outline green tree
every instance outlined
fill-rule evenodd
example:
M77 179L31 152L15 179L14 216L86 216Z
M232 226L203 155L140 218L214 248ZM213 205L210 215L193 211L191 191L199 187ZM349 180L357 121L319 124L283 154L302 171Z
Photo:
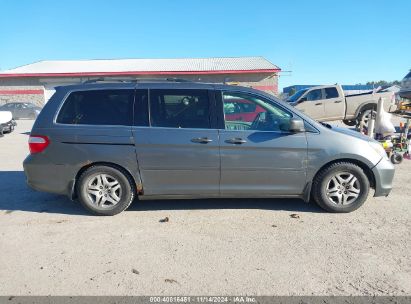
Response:
M365 84L368 85L373 85L377 87L380 86L385 86L400 85L401 82L397 80L393 81L390 81L380 80L378 81L370 81Z

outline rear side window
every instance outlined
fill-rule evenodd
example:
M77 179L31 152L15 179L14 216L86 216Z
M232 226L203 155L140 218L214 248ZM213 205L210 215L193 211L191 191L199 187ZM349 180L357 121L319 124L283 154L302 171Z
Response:
M325 95L326 95L325 97L326 99L337 98L339 97L338 92L336 88L332 87L333 88L325 88Z
M177 89L175 90L150 90L150 110L151 126L158 127L183 128L211 128L208 92L207 90L187 90Z
M132 125L133 115L134 90L92 90L88 91L79 91L71 93L66 100L57 118L57 123L81 125L85 124L90 125Z

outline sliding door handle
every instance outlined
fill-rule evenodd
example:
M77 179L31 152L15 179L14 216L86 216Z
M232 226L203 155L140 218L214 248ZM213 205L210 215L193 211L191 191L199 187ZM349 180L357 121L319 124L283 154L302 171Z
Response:
M339 100L335 101L335 103L341 103L342 101L343 100Z
M206 137L201 137L199 138L193 138L192 137L191 142L196 143L206 144L213 141L213 140Z
M324 103L315 103L315 105L322 105Z
M241 138L234 138L230 139L224 141L227 143L232 144L243 144L247 142L247 141Z

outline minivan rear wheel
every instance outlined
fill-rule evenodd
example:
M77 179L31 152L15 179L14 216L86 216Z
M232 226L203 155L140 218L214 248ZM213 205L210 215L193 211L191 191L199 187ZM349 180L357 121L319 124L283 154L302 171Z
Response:
M370 185L368 178L362 169L358 166L354 164L346 162L337 162L321 170L316 176L313 181L313 185L312 194L315 201L320 207L328 211L333 212L344 213L354 211L363 205L368 196Z
M127 209L132 202L135 196L135 189L131 177L125 172L119 168L99 165L100 166L93 166L84 171L78 179L77 188L77 193L80 203L89 211L97 215L115 215Z

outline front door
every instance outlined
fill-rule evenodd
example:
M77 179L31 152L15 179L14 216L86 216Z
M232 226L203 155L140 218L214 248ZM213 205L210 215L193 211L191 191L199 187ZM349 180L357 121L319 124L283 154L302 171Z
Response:
M231 92L223 92L221 98L224 111L224 129L220 131L221 175L220 189L221 195L259 196L272 195L289 195L302 194L306 181L307 142L305 133L290 133L287 126L293 114L280 106L272 103L261 97L247 93ZM248 103L250 108L258 108L262 111L255 111L253 119L242 117L233 117L231 114L233 105L237 102Z
M324 88L324 110L326 114L327 120L339 120L344 119L345 115L345 100L344 96L339 96L339 94L336 87L332 87L328 88Z
M322 89L315 89L313 90L312 90L307 93L302 98L303 101L296 106L297 109L309 116L313 119L320 119L320 120L325 117L325 112L323 98Z
M148 107L150 115L149 126L144 126L144 121L133 128L138 163L143 184L144 195L174 195L217 196L219 192L220 164L218 130L212 127L210 94L208 90L168 89L150 89ZM139 113L144 112L145 96L137 93L135 115L138 119ZM137 107L142 104L143 110Z

